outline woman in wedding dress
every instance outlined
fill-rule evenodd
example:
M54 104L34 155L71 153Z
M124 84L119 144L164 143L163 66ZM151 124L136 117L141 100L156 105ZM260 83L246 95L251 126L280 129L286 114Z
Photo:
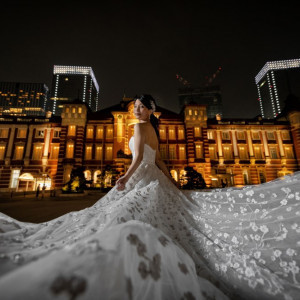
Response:
M300 299L300 278L299 271L300 257L300 172L261 185L238 188L215 189L209 192L180 191L160 157L158 147L157 121L154 115L156 101L149 95L143 95L135 100L134 112L139 122L129 143L133 156L132 164L126 173L109 192L92 206L82 210L71 212L48 222L37 224L21 222L0 213L0 291L1 299L143 299L149 300L164 299Z

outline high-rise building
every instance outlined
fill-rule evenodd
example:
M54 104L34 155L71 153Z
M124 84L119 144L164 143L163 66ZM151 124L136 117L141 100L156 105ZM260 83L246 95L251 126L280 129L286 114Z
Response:
M77 98L88 104L92 111L96 111L99 110L99 105L98 101L99 93L99 86L96 79L93 71L91 67L83 66L72 66L54 65L53 74L51 94L51 105L50 109L54 115L60 115L62 110L62 105L71 101Z
M267 119L274 118L281 113L288 95L293 94L299 96L300 94L300 59L293 59L289 60L273 61L266 63L256 76L255 79L258 91L258 100L260 105L260 109L262 117Z
M43 83L33 83L11 82L0 82L0 115L30 116L44 116L49 95L49 88Z
M192 87L187 87L178 89L178 93L180 110L183 109L184 105L193 104L206 105L207 113L207 118L215 118L216 115L222 115L222 101L220 87L218 86L196 87Z

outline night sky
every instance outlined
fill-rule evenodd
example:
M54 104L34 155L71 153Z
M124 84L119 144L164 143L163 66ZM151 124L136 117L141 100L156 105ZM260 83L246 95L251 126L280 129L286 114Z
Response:
M133 97L137 94L147 93L156 98L159 105L172 111L179 112L177 89L184 86L176 77L177 73L196 87L205 85L207 76L212 76L220 66L221 71L211 84L220 84L224 108L222 116L235 118L240 117L250 118L260 114L254 77L267 61L299 58L300 48L299 30L300 26L299 10L292 6L291 1L281 1L279 6L274 2L219 1L139 1L99 1L96 5L89 1L62 1L45 1L6 1L1 4L0 26L1 30L0 81L27 82L44 82L51 88L53 65L80 65L92 67L100 87L100 107L104 108L120 102L125 91L126 97Z

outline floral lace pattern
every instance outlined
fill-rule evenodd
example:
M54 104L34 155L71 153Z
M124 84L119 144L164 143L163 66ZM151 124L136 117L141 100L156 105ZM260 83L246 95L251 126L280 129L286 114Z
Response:
M115 187L92 206L83 210L69 213L48 222L37 224L20 222L0 213L0 279L1 299L19 299L26 295L42 299L53 299L63 296L84 299L98 299L100 294L103 299L282 299L287 300L300 299L300 277L299 272L300 258L300 172L261 185L236 188L217 189L210 192L188 191L179 191L155 165L155 152L148 144L144 149L143 161L127 183L124 191L118 191ZM30 274L30 285L23 280ZM129 145L134 155L133 138Z

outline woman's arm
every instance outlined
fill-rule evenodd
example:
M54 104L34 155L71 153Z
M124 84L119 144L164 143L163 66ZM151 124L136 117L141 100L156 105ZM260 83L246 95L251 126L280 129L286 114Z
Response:
M127 182L132 175L139 166L143 158L144 147L145 139L144 141L144 136L142 133L141 126L138 122L134 127L134 144L135 156L129 168L124 176L119 179L118 179L116 183L118 187L116 188L119 190L123 190L125 187L126 182Z

